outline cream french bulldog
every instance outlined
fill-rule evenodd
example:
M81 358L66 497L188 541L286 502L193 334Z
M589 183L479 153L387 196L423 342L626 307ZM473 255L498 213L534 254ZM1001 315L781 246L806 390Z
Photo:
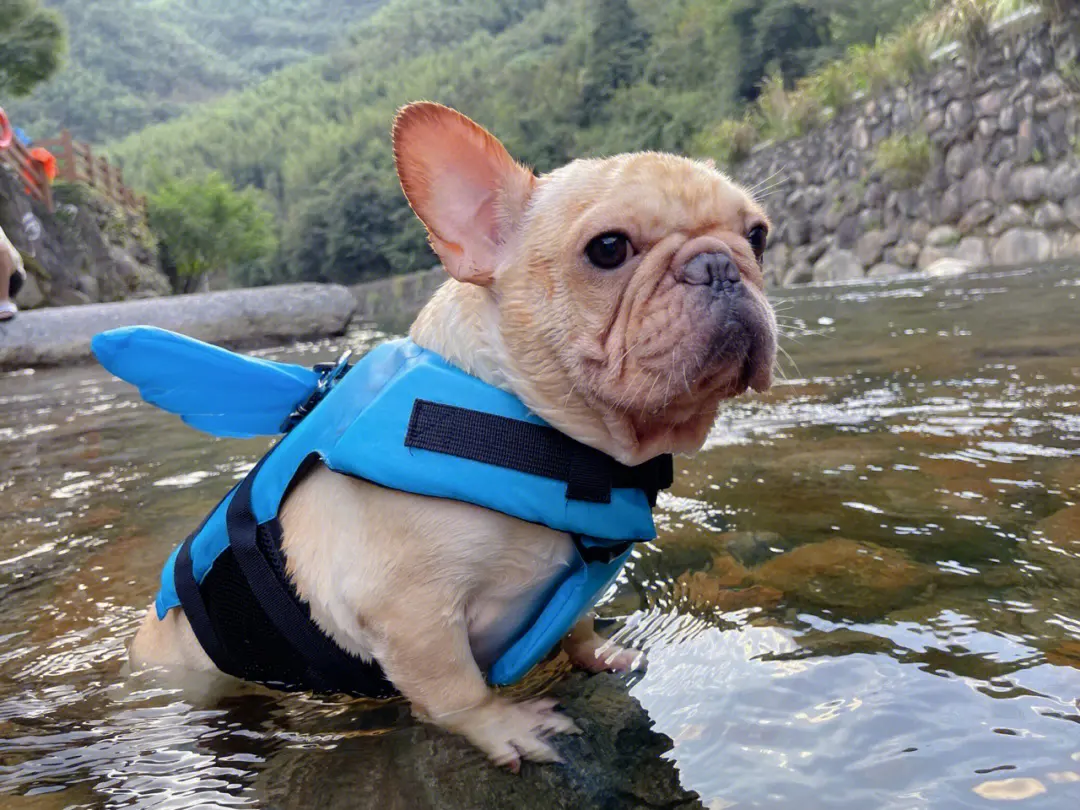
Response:
M402 188L450 277L411 326L411 339L479 379L516 395L531 411L565 434L630 466L664 453L691 453L702 446L722 401L752 388L761 392L770 387L776 348L776 320L763 292L762 260L769 222L752 197L708 163L656 152L577 160L540 178L512 159L497 139L460 113L432 102L403 107L393 126L393 147ZM577 728L546 699L512 702L489 689L476 657L493 646L512 615L523 610L567 560L572 548L570 535L462 502L436 499L384 488L316 466L290 491L280 513L287 573L316 624L347 652L376 661L419 716L466 737L498 763L517 769L522 759L557 761L547 737ZM152 609L132 642L131 661L136 668L215 671L180 607L160 619ZM603 642L589 618L578 623L561 644L573 663L592 671L632 669L641 655Z

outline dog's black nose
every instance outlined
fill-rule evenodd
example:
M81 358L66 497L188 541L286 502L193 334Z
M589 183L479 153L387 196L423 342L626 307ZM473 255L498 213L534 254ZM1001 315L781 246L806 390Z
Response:
M680 282L695 285L709 285L715 294L734 291L741 282L741 275L733 259L724 252L708 252L699 254L688 261L676 272L676 277Z

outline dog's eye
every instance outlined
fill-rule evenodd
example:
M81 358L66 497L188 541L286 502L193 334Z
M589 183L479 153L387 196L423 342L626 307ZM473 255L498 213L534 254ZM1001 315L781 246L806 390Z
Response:
M595 237L586 245L585 252L587 258L595 267L605 270L615 269L624 264L633 254L633 248L628 236L619 232L608 232Z
M762 262L766 246L768 231L764 225L757 225L749 230L746 237L751 247L758 262Z

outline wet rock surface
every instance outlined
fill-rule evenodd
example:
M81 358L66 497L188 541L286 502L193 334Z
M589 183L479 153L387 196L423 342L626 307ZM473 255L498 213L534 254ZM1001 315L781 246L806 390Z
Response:
M401 728L378 734L358 734L343 740L331 750L291 749L279 752L254 788L273 807L298 810L370 807L385 810L448 810L480 808L544 810L551 808L604 808L608 810L663 808L674 810L703 808L696 794L681 787L674 764L661 756L673 748L671 739L654 731L648 715L628 693L626 682L611 674L587 676L577 672L551 691L584 733L552 738L565 763L544 765L525 763L517 776L485 762L483 756L462 739L426 724L405 722Z
M1037 263L1047 261L1051 256L1051 240L1046 234L1038 230L1017 228L1008 231L1001 237L995 245L991 255L995 264L1005 266Z

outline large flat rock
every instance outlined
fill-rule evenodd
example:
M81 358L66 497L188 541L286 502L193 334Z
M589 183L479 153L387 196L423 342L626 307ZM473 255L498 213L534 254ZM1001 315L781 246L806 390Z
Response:
M63 364L83 361L91 358L90 339L100 331L122 326L150 325L171 330L216 344L235 346L251 346L281 340L340 334L344 332L356 307L356 300L347 287L337 285L309 283L207 293L104 304L51 308L21 313L12 321L0 324L0 369Z
M565 762L558 764L525 763L519 775L491 765L483 755L461 738L407 719L408 708L401 703L370 715L370 722L383 729L363 729L364 716L334 715L334 728L318 728L338 738L332 746L290 746L269 755L253 788L260 803L281 810L349 810L372 807L381 810L570 810L650 810L705 810L697 794L681 786L677 769L669 757L673 742L652 728L652 722L618 676L573 674L551 691L582 730L582 735L554 737L551 741Z

